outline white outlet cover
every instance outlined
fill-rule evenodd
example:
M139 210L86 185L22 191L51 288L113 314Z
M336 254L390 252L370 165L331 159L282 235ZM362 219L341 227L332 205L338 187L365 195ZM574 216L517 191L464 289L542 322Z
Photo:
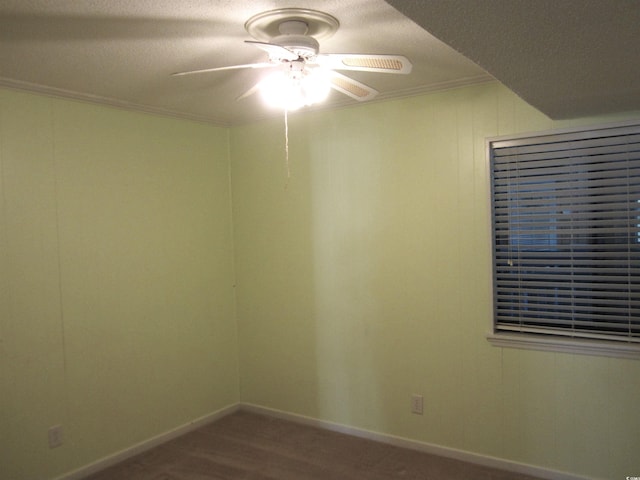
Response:
M411 409L412 413L422 415L423 413L423 395L413 394L411 398Z
M63 443L63 429L62 425L57 425L49 428L48 433L48 438L49 448L55 448L61 446Z

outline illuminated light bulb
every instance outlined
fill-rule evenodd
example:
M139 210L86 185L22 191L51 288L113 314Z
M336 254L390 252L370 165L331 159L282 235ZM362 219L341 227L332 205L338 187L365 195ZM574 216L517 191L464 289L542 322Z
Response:
M322 102L328 97L330 90L330 84L328 76L323 70L317 69L308 70L302 79L301 88L308 105Z
M260 90L266 103L271 106L291 111L326 100L330 90L330 83L327 75L321 69L307 69L303 62L291 62L281 71L271 75L261 82Z
M268 105L272 107L281 108L289 110L295 110L299 108L304 104L299 93L299 88L294 88L291 80L285 72L279 72L271 75L261 82L260 89L263 98Z

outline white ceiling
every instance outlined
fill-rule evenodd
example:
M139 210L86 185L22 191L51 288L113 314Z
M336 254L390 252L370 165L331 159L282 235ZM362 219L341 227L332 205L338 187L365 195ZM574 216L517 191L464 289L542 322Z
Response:
M241 101L234 100L256 83L263 70L237 70L171 78L171 72L265 61L266 54L243 41L251 38L244 29L244 23L255 14L276 8L295 7L319 9L336 17L342 25L332 37L321 41L321 53L385 53L406 55L415 64L411 75L380 74L349 72L350 76L379 90L381 98L412 94L445 86L485 81L490 77L479 67L436 39L382 0L296 0L294 4L289 0L84 0L1 0L0 9L0 84L36 90L209 121L223 125L239 124L280 112L268 111L257 94ZM333 91L328 104L333 106L354 104L355 100Z
M549 116L562 118L590 110L603 110L598 104L606 96L606 109L640 109L638 43L640 1L634 0L482 0L413 1L405 0L288 0L0 0L0 85L207 121L222 125L235 125L278 114L264 106L257 95L238 101L234 100L260 80L261 70L236 70L173 78L171 72L265 61L265 53L242 41L251 39L242 26L254 14L273 9L295 7L321 10L336 17L342 25L332 37L321 41L322 53L381 53L406 55L414 65L411 75L344 72L380 91L379 100L492 80L486 70ZM332 92L326 107L348 106L357 102L337 92ZM515 18L514 26L497 28L498 22ZM463 53L465 57L426 31L431 31ZM414 19L416 23L392 7L391 3ZM575 92L574 98L562 98L566 91ZM564 99L558 112L558 97ZM582 92L576 85L589 86ZM605 18L604 26L596 22Z

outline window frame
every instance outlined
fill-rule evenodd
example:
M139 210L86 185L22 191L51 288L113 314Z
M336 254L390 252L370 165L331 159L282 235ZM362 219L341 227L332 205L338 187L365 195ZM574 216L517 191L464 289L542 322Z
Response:
M492 302L491 329L486 339L493 345L500 347L518 348L548 351L640 359L640 342L628 342L605 339L582 338L563 335L555 335L547 331L539 333L527 332L525 327L518 332L501 331L498 327L497 312L497 287L496 230L494 200L495 187L493 153L495 144L517 143L529 139L538 144L546 143L542 137L552 138L569 137L585 137L594 136L603 131L629 128L633 128L640 134L640 119L622 122L551 130L493 137L486 139L486 155L490 193L489 202L491 221L491 256Z

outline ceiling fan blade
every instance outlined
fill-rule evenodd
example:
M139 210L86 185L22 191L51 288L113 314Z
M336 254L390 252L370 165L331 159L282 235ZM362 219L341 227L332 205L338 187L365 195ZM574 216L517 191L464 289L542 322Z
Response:
M367 54L319 54L316 58L315 62L323 67L338 70L346 70L385 73L408 74L412 69L412 64L407 58L401 55Z
M195 74L211 72L230 70L250 68L256 69L263 68L268 68L277 66L279 65L269 62L265 62L263 63L258 63L238 65L219 67L204 69L189 71L172 73L171 76L181 76Z
M379 92L371 87L353 79L334 71L329 71L328 73L332 88L359 101L365 101L374 98Z
M271 43L255 41L245 40L245 43L253 45L265 51L269 54L270 59L285 60L292 61L296 60L300 57L290 50L285 47Z
M235 99L237 100L235 101L239 101L244 99L256 93L260 88L261 83L259 82L253 86L241 95Z

